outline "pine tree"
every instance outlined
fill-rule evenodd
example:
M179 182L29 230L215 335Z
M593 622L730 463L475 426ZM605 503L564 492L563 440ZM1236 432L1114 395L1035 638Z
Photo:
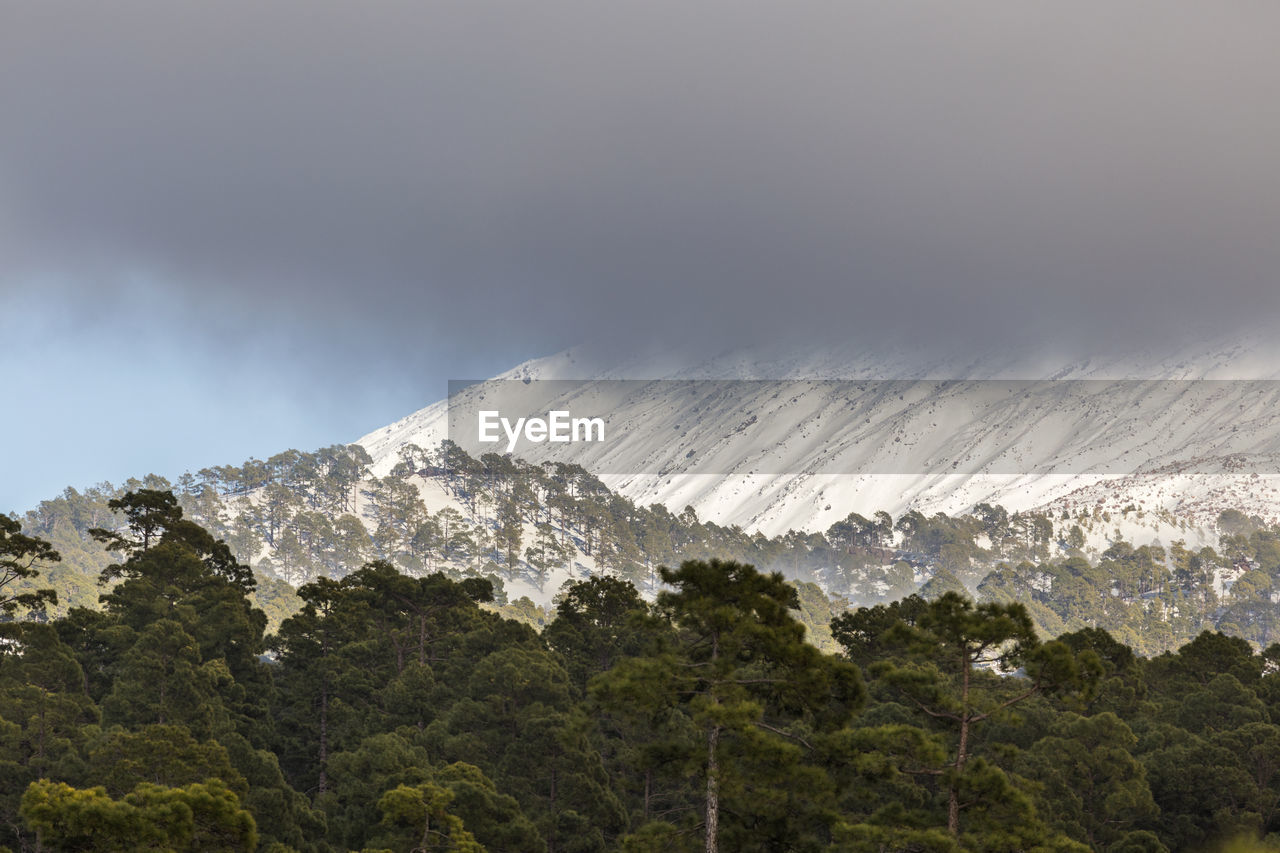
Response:
M804 768L804 754L812 749L810 734L840 728L861 705L865 698L858 670L851 664L822 654L804 642L804 627L789 612L799 606L795 591L778 573L763 575L747 564L714 561L685 561L678 570L661 569L663 581L675 589L659 595L658 605L676 628L676 640L658 654L623 660L593 683L593 695L611 713L640 713L656 719L677 708L700 734L701 832L707 853L721 850L722 836L734 850L761 849L789 835L794 850L802 846L801 840L826 831L821 812L822 785ZM731 814L756 814L757 825L721 824L725 799L736 805Z
M57 603L57 592L51 588L32 591L23 591L23 582L39 577L41 565L61 561L61 556L48 541L22 534L19 522L0 513L0 617L11 617L18 608L36 611Z
M947 793L947 831L955 838L961 833L962 791L974 781L968 778L975 729L996 715L1042 692L1071 689L1089 690L1101 672L1101 663L1093 652L1084 652L1077 658L1064 643L1040 644L1025 608L1019 604L975 604L955 592L946 592L919 613L913 625L901 621L889 628L889 641L898 643L912 655L909 659L883 660L870 666L872 675L897 689L907 703L954 733L955 745L947 765L932 771L944 781ZM992 667L1008 671L1024 667L1028 678L1005 682L985 671ZM986 775L986 765L973 764L975 772Z

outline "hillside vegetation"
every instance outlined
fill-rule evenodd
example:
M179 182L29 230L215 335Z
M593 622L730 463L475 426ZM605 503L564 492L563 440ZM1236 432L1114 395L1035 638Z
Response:
M446 441L430 452L409 444L388 477L371 477L368 456L359 445L280 453L268 460L205 469L172 482L157 476L79 491L69 489L21 517L24 532L48 540L64 557L45 574L61 597L51 614L65 614L71 606L97 607L100 573L112 559L88 535L92 527L119 528L125 522L107 503L136 489L173 490L185 515L227 542L236 559L252 567L258 581L253 598L273 628L302 604L293 590L316 578L340 579L371 560L383 560L414 578L439 572L453 579L484 578L495 587L495 607L536 627L545 626L565 585L597 575L624 579L650 599L662 588L657 568L691 559L732 559L782 573L801 588L815 641L827 643L825 624L829 612L894 600L917 592L929 599L947 590L962 591L979 601L1023 603L1044 636L1090 627L1104 628L1140 653L1154 654L1174 648L1205 630L1219 630L1266 647L1280 628L1280 528L1230 509L1219 514L1215 548L1174 543L1133 545L1121 536L1120 525L1143 514L1136 506L1119 512L1012 513L983 503L966 514L849 514L824 532L797 532L771 537L701 520L690 507L676 513L662 505L638 506L577 465L536 465L494 453L475 459Z
M110 554L102 609L75 608L55 620L0 623L0 843L14 850L527 851L1164 851L1280 841L1280 644L1258 653L1244 640L1206 631L1174 652L1144 659L1102 629L1084 628L1044 641L1021 604L975 604L953 591L842 613L828 626L840 652L829 655L806 641L797 591L781 577L732 560L689 560L658 571L662 589L651 604L624 578L595 577L568 585L542 633L484 608L494 594L489 580L428 573L416 578L378 560L338 579L318 577L297 590L304 605L268 636L266 615L252 605L254 575L220 542L186 517L171 493L143 489L113 501L125 523L91 534ZM3 564L40 585L57 558L41 541L6 529L0 543Z

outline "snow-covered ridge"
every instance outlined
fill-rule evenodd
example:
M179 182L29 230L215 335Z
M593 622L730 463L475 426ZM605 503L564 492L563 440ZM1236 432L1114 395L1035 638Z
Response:
M848 399L834 399L836 385L816 383L783 406L747 397L733 411L695 413L674 396L666 407L651 400L611 415L618 422L639 421L680 424L685 434L654 428L646 440L582 461L611 487L642 504L661 503L677 511L691 504L703 518L774 534L790 529L821 530L851 512L963 511L984 500L1015 510L1051 507L1054 511L1116 513L1131 528L1137 515L1120 513L1132 504L1143 512L1142 529L1121 530L1140 539L1168 539L1179 529L1162 530L1154 518L1172 513L1207 525L1220 509L1234 506L1270 519L1280 514L1280 444L1232 445L1231 427L1245 423L1255 436L1280 436L1280 406L1249 383L1221 383L1173 417L1156 396L1134 402L1135 387L1117 383L1097 400L1062 390L1072 383L1041 382L997 422L959 429L963 416L942 386L905 406L884 403L850 421ZM987 379L1274 379L1280 376L1280 350L1262 335L1162 355L1136 354L1126 358L1014 361L997 349L959 365L930 360L904 352L760 347L691 362L674 355L614 362L573 349L516 366L498 379ZM397 449L408 443L431 448L447 435L447 401L440 401L358 440L375 460L374 473L382 477L398 460ZM714 475L666 468L659 476L652 458L676 458L717 445L724 461ZM1004 463L957 476L948 462L961 453ZM540 445L520 454L533 461L558 458L564 446ZM763 453L783 454L788 463L780 469L759 464ZM743 411L759 412L759 424L743 433ZM1009 467L1009 457L1016 451L1020 465Z

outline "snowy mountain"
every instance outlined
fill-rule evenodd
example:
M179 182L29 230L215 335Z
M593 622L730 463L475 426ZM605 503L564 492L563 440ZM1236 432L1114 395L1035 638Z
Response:
M762 347L691 361L674 354L616 362L575 349L519 365L496 378L554 390L539 403L560 406L603 405L611 433L627 439L590 447L523 443L515 453L531 461L576 461L636 502L694 507L702 518L768 533L824 529L850 512L962 512L981 502L1000 503L1012 510L1037 509L1116 515L1121 533L1141 541L1201 538L1186 526L1209 528L1221 508L1239 508L1273 521L1280 512L1280 351L1263 336L1252 336L1159 356L1146 353L1068 361L1013 359L998 348L962 364L927 360L904 347L896 352ZM374 474L388 474L406 443L430 448L449 435L449 401L442 400L358 440L375 460ZM454 410L476 405L498 385L482 383L458 392ZM588 380L559 386L544 380ZM715 380L775 380L722 384ZM669 380L620 383L614 380Z

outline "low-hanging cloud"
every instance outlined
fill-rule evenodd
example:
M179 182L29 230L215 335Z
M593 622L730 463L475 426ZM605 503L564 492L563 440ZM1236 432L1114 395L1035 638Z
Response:
M21 289L45 279L109 304L141 277L187 308L174 333L230 341L273 335L384 367L452 357L465 376L469 350L534 355L584 340L604 338L617 345L702 339L718 347L795 335L829 338L905 336L950 347L1002 337L1085 345L1220 330L1274 316L1277 306L1280 116L1274 105L1280 7L1262 3L1147 2L1023 3L427 3L329 4L283 2L11 4L0 29L0 288Z

